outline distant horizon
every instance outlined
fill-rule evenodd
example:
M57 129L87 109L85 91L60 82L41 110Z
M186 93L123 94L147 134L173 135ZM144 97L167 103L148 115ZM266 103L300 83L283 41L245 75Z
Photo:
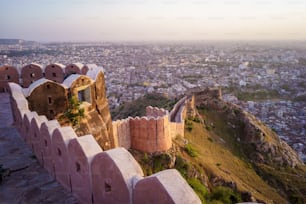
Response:
M300 0L217 0L213 1L203 0L184 1L180 0L87 0L67 0L63 1L49 0L29 0L25 2L18 0L0 1L1 10L0 17L1 32L0 38L9 37L9 38L32 39L39 42L78 42L91 41L118 42L178 41L227 40L234 41L259 41L263 40L290 41L295 40L306 41L306 1Z
M196 40L192 39L188 40L137 40L97 40L93 41L89 40L79 41L67 41L63 40L53 41L40 41L33 39L12 38L6 37L0 37L0 40L23 40L29 42L35 42L44 44L53 43L105 43L189 43L200 42L198 43L204 42L202 43L209 42L217 42L236 43L240 43L238 42L245 43L243 42L249 43L253 42L254 43L259 42L257 43L265 42L269 42L274 43L272 42L283 43L294 43L305 42L306 44L306 39L282 39L278 40L268 39L244 39L240 40L234 39L200 39Z

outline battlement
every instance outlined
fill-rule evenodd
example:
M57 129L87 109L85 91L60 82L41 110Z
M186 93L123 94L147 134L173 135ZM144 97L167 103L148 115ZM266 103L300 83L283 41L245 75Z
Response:
M69 75L74 74L79 74L86 75L88 71L92 72L92 70L96 70L98 69L97 65L93 64L84 65L80 63L73 63L66 66L62 64L58 63L53 63L48 65L44 67L41 65L36 63L32 63L21 67L17 67L6 65L0 67L0 92L4 92L8 89L7 85L10 81L18 84L25 88L27 88L34 82L42 78L46 78L47 79L58 83L62 83Z
M146 117L136 117L134 118L130 117L126 119L122 120L113 121L113 135L118 138L118 145L124 147L128 150L130 148L140 150L140 151L149 153L167 151L172 147L172 139L178 135L184 136L184 120L186 113L186 105L187 97L184 97L176 104L170 114L167 110L160 108L150 106L146 107ZM171 121L171 117L175 118Z
M137 162L127 150L121 147L105 151L99 146L92 135L86 135L78 137L72 128L68 126L61 128L57 120L48 120L44 115L39 115L34 111L30 111L27 101L20 86L14 83L9 83L8 86L11 97L11 104L15 126L19 130L20 134L36 156L41 165L45 167L64 188L71 192L79 199L81 203L179 203L183 204L194 203L201 203L201 201L184 179L176 170L165 170L147 177L143 177L143 173L141 168ZM128 122L155 124L169 122L168 115L155 118L150 117L138 118L129 118L125 120L112 122L119 125L120 127L128 124ZM138 131L136 134L140 135L142 131ZM156 132L160 131L157 127Z

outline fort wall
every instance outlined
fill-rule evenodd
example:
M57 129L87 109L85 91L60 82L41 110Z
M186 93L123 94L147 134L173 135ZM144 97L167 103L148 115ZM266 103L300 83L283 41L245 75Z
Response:
M49 171L51 175L69 191L70 191L83 203L145 203L149 202L154 203L164 203L167 201L173 201L169 203L201 203L201 201L180 174L175 170L166 170L144 178L141 168L137 162L129 152L123 148L117 148L105 151L102 150L92 135L88 135L77 137L74 131L71 127L59 127L58 122L54 120L49 121L43 116L29 110L24 102L19 103L18 100L25 101L25 98L21 99L22 95L18 93L19 88L14 83L9 83L12 109L14 116L15 124L21 135L37 157L41 157L40 163ZM165 132L167 132L167 117L159 117L158 119L150 118L141 118L126 120L133 121L137 124L143 124L155 130L157 142L165 140ZM142 132L145 128L135 128L135 126L133 131L137 132L138 139L142 140ZM127 124L125 121L119 124ZM155 124L158 128L153 128Z
M29 110L37 112L38 115L44 115L51 120L62 114L67 110L69 103L69 97L76 96L77 100L82 102L81 106L85 111L85 117L81 122L84 131L79 134L92 134L104 149L110 149L118 146L117 138L113 136L112 123L108 102L106 97L104 72L103 68L93 64L88 65L84 65L80 63L73 63L66 66L58 63L49 64L44 69L40 64L32 63L22 67L19 73L17 68L5 65L0 67L0 92L9 92L8 83L13 82L23 86L18 88L21 90L14 90L14 95L19 94L21 98L25 95L27 100L17 99L20 101L19 106L27 107ZM16 122L20 122L21 115L13 111ZM86 75L80 75L81 72ZM16 102L12 100L14 104Z
M54 63L47 65L44 68L42 65L35 63L31 63L19 68L12 66L6 65L0 66L0 92L8 92L8 86L7 88L9 82L13 82L18 84L24 88L28 88L32 83L44 77L49 80L59 83L63 82L65 78L72 74L81 74L86 75L88 71L98 67L93 64L88 65L84 65L80 63L73 63L66 66L62 64L58 63Z
M164 109L150 106L146 107L146 117L136 117L134 118L130 117L126 119L122 120L113 121L113 133L116 138L118 138L118 145L127 149L131 148L134 149L149 153L166 151L170 149L172 145L172 139L179 135L184 136L184 120L186 116L186 105L187 97L184 97L176 104L170 113ZM174 119L170 120L172 116Z

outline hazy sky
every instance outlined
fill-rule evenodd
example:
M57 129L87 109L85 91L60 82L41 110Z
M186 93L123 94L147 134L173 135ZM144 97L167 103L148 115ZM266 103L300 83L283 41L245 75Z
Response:
M17 38L40 41L112 41L173 40L252 40L283 40L306 40L306 0L183 0L57 0L0 0L0 38Z

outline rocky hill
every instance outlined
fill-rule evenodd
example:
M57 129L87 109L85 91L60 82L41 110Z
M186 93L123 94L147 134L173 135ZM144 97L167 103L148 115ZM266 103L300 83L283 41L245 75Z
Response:
M176 168L185 178L193 189L197 192L203 203L234 203L244 201L252 201L264 203L306 203L306 170L305 166L299 158L294 150L284 142L270 129L252 115L244 111L239 107L233 104L222 101L221 91L217 89L206 89L206 90L194 92L195 100L195 106L190 106L187 112L189 114L185 121L185 137L177 136L173 142L174 144L170 151L162 153L150 154L144 154L134 150L130 150L141 165L146 175L148 175L169 168ZM128 105L133 108L133 102ZM136 106L139 107L139 100Z
M286 143L279 138L276 133L266 126L251 114L243 110L238 106L228 102L223 101L220 90L215 90L208 89L195 93L196 105L200 111L207 110L215 111L217 113L223 116L227 123L236 133L234 136L237 142L241 143L244 151L248 157L253 162L263 163L270 165L295 167L302 164L302 162L295 151Z

